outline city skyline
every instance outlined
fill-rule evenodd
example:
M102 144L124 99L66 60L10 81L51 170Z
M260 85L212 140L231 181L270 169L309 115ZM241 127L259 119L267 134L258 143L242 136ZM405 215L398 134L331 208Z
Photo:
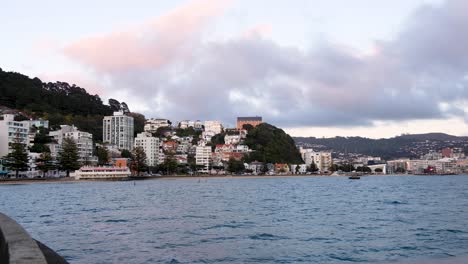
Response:
M161 117L173 120L193 119L218 120L231 125L235 116L263 115L265 121L281 127L293 136L364 136L374 138L390 137L405 133L443 132L456 135L468 135L468 34L465 29L468 20L463 11L468 7L468 3L459 0L439 1L393 1L389 4L363 0L345 4L340 1L298 1L291 3L268 1L268 10L262 9L267 1L219 1L199 0L162 3L139 1L130 3L101 1L90 9L91 3L86 1L74 4L46 1L40 4L32 1L11 2L2 8L0 22L7 24L6 41L0 43L3 69L39 77L44 81L64 81L77 84L92 93L97 93L105 100L112 98L127 102L133 111L142 112L148 118Z

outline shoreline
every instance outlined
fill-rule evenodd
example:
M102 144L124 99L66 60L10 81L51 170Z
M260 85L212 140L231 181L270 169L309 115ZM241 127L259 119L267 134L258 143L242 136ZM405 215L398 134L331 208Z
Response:
M84 179L76 180L73 178L35 178L13 179L0 179L0 185L11 185L34 184L59 183L71 183L94 182L104 182L127 181L163 180L169 180L214 179L244 179L267 178L302 178L325 177L348 177L351 175L341 175L319 174L312 174L308 175L300 174L299 175L293 174L286 174L284 175L245 175L247 176L239 175L200 175L196 176L190 175L180 175L158 176L143 177L139 178L135 177L126 179ZM422 176L455 176L464 175L466 174L446 175L432 175L430 174L426 175L404 174L371 174L367 175L361 175L361 177L367 177L372 176L379 177L383 176L398 177L403 177L407 176L411 177Z

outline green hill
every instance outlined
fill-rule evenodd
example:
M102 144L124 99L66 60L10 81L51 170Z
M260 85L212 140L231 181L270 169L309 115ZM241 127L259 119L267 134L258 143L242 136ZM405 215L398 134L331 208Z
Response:
M51 128L57 128L60 124L76 125L79 129L93 134L94 140L102 140L102 120L105 115L111 115L113 111L120 110L128 110L128 106L124 102L120 103L113 99L109 100L115 104L107 105L103 104L101 98L97 95L91 95L83 88L63 82L47 83L43 82L38 78L33 78L14 72L5 72L0 67L0 106L6 107L20 111L25 115L25 118L43 118L49 120ZM135 117L135 132L142 132L144 123L144 116L136 113L128 113Z
M293 139L281 129L267 123L263 123L249 130L245 143L255 151L249 156L249 160L253 161L254 160L272 163L285 163L296 164L303 163L302 159Z

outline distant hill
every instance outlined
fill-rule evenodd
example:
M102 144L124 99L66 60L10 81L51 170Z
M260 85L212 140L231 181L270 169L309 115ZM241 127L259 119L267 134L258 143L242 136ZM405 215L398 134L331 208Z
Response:
M440 141L464 141L468 140L468 137L461 137L450 135L443 133L428 133L424 134L405 134L397 137L395 138L409 139L414 140L418 140L423 141L421 140Z
M360 137L342 137L326 138L304 137L294 137L296 144L313 148L319 150L330 150L341 153L355 153L373 156L379 156L387 159L407 157L410 158L418 158L422 155L432 150L437 151L445 147L456 147L463 148L466 152L468 149L468 137L459 137L442 133L430 133L426 134L408 134L386 139L372 139Z
M102 140L102 120L105 115L111 115L113 111L118 110L116 107L125 107L128 111L128 106L124 103L120 104L116 100L111 99L114 104L106 106L98 95L91 95L83 88L63 82L47 83L43 82L38 78L30 78L22 74L14 72L5 72L0 67L0 106L21 111L26 117L43 118L49 120L51 127L56 128L62 124L76 125L80 129L87 132L92 133L95 140ZM136 113L129 113L135 117L135 130L138 132L143 130L144 116Z

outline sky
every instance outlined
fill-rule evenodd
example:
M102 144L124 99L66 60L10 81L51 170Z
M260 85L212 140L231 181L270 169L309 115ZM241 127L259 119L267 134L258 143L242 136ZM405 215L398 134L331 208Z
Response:
M234 126L236 116L262 116L265 121L284 129L293 136L331 137L336 136L362 136L374 138L390 137L405 133L443 132L455 135L468 135L468 24L468 0L403 0L383 1L361 0L348 1L336 0L184 0L163 1L141 0L62 1L54 0L34 1L18 0L4 2L0 10L1 38L0 44L0 66L3 70L19 72L46 81L63 81L77 84L106 101L111 98L126 102L132 111L143 113L148 118L220 120L227 126Z

